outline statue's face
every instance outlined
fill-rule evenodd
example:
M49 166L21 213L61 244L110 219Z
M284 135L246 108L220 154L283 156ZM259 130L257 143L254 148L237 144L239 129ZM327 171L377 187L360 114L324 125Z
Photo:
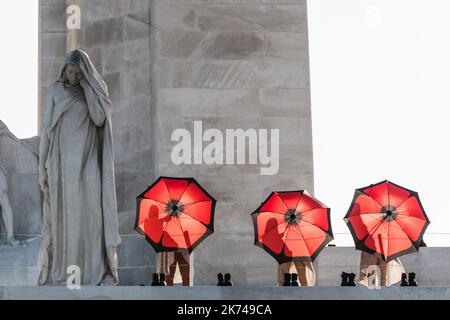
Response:
M74 64L68 64L65 69L66 77L67 80L71 85L76 86L80 84L80 82L84 77L82 72L79 66Z

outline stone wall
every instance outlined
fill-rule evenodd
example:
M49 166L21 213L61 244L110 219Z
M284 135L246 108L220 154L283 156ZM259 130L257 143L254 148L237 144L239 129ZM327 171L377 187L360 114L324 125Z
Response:
M276 283L276 261L262 250L253 245L254 234L250 214L274 190L307 189L313 193L312 145L309 87L307 21L306 0L244 0L240 1L220 0L154 0L152 15L153 33L153 85L155 92L155 131L156 175L179 176L194 176L217 200L215 219L215 232L195 250L195 285L214 285L217 272L230 272L237 285L259 285ZM193 123L196 119L203 121L203 131L209 128L226 129L280 129L280 172L273 176L260 176L261 165L173 165L170 156L172 147L171 134L176 128L185 128L193 132Z
M119 275L123 284L136 285L150 282L155 262L155 256L150 246L133 230L134 224L136 195L143 191L154 180L151 113L150 106L151 95L150 84L150 55L149 0L79 0L81 13L80 47L87 51L108 86L112 103L113 136L115 144L115 159L116 187L119 213L120 233L123 241L119 249ZM44 99L47 86L58 78L66 48L66 0L40 0L40 101Z
M4 123L0 119L0 159L8 173L8 193L14 215L14 233L16 238L22 240L26 243L26 247L18 247L0 246L0 284L7 285L32 284L36 276L36 269L37 255L41 237L42 212L41 199L41 193L38 178L38 157L37 152L38 142L36 138L23 140L18 139L14 134L10 132ZM0 234L6 231L0 229Z
M80 36L81 48L88 52L108 86L113 105L112 114L113 135L115 146L115 169L120 228L122 243L119 249L119 274L122 284L137 285L151 282L151 273L154 272L155 254L149 244L133 230L134 226L136 196L152 183L154 178L151 111L150 106L151 97L150 68L150 49L149 0L143 0L80 0L82 30Z
M231 272L236 285L254 285L273 284L276 280L276 262L266 253L253 245L253 229L250 214L273 190L306 189L313 193L313 177L306 0L80 0L82 25L80 46L89 53L109 87L113 104L113 131L115 143L117 190L122 239L119 260L122 285L149 283L155 262L155 256L150 246L132 230L135 212L135 197L158 176L193 176L217 199L215 232L195 250L195 285L216 284L215 273ZM171 133L177 128L188 128L192 133L194 120L202 120L204 129L280 129L280 168L278 174L271 176L260 176L261 165L174 165L169 157L172 148ZM65 0L41 0L41 94L50 81L56 79L64 51Z
M58 78L61 70L63 58L66 51L66 0L39 0L39 29L40 34L39 39L39 120L43 115L43 111L41 107L43 103L48 86ZM39 123L39 131L41 127L41 123Z
M403 266L406 273L415 272L417 276L418 283L422 286L450 286L450 261L449 248L443 247L427 247L420 248L419 252L406 255L399 258ZM359 274L360 252L351 247L327 247L322 251L317 260L317 286L340 286L340 274L342 271L355 273L358 277Z

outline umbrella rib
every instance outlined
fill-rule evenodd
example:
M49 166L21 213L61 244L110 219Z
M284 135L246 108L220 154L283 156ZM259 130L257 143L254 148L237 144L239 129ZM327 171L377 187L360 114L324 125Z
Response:
M404 204L404 203L412 197L414 196L411 194L409 195L411 196L409 196L398 205L397 208ZM396 212L399 213L399 211Z
M162 202L158 200L152 199L148 199L151 200L152 200L159 203L160 204L164 206L165 207L161 207L164 211L167 204Z
M391 207L390 194L390 185L388 181L387 183L387 191L388 203L389 207Z
M306 240L310 240L321 239L323 238L323 234L320 236L316 236L305 238L304 238L302 234L296 231L295 229L291 228L291 230L292 232L297 234L302 237L302 238L306 243ZM309 247L308 250L309 252ZM301 240L300 238L299 240Z
M397 217L397 219L401 218L402 219L406 219L404 218L411 219L415 219L421 221L419 222L427 221L424 219L422 219L414 216L402 215L399 214Z
M168 192L171 198L171 199L175 199L174 198L171 193L169 188L166 183L166 180L164 180L163 179L164 185L166 188L166 189Z
M184 204L186 203L183 203L184 207L187 207L198 203L211 201L211 199L207 199L209 200L200 200L195 202Z
M176 218L174 219L179 226L183 234L183 236L185 243L186 247L188 247L186 240L186 237L184 235L184 230L179 219ZM191 245L192 247L192 244Z
M176 200L180 200L183 196L187 189L191 184L193 182L188 181L188 182L185 188L181 194L181 196Z
M296 226L295 224L296 229L297 228L301 235L303 239L303 240L307 240L306 239L303 234L303 233L297 224ZM305 241L303 241L305 245L305 247L306 247L310 257L311 257L311 252L309 247L308 246L307 242Z
M375 202L382 208L384 207L383 205L379 203L376 199L372 197L372 195L365 192L362 192L362 194L367 196L369 198Z
M317 209L327 209L329 208L325 208L320 206L318 207L312 208L308 210L301 212L302 215L308 214Z
M192 216L188 213L182 210L180 211L185 214L194 220L200 223L208 229L208 226L194 217Z
M264 233L263 237L267 234L269 233L280 226L283 223L285 223L284 219L283 221L279 222L277 225L266 231L264 231ZM286 229L288 226L287 224L287 226ZM285 229L285 231L284 234L286 231Z
M367 216L380 215L380 212L371 212L363 213L365 212L360 212L360 213L353 215L350 217L348 218L359 216L363 216L361 215Z
M166 224L164 227L163 232L162 232L160 240L159 239L158 244L160 244L162 247L162 242L164 234L166 231L168 225L172 219L170 219Z
M299 198L296 204L295 209L295 210L299 211L297 209L299 205L301 200L302 200L304 193L301 193Z
M395 223L399 226L400 230L404 232L404 233L408 238L411 242L412 243L416 242L412 240L408 233L409 232L406 232L396 220L392 220L396 222Z
M305 223L311 225L309 226L313 226L319 229L324 232L327 232L320 227L307 221L302 219L301 221Z
M288 231L289 233L289 229L290 229L288 224L287 223L286 228L281 237L282 240L283 238L283 237L286 233L286 238L287 236ZM281 253L280 254L285 256L287 257L285 253L284 254L284 250L286 246L286 240L283 241L283 245L281 251ZM291 256L290 258L292 258Z
M290 209L284 201L282 197L277 193L276 194L280 199L285 206L287 211L288 210Z
M262 211L257 213L259 214L257 215L267 213L282 215L285 216L286 214L287 213L283 213L275 211Z
M387 236L386 247L385 256L386 260L389 255L390 241L390 236L389 238L391 224L389 223L387 223ZM390 203L389 192L388 190L388 200L389 206L391 205ZM388 189L389 191L389 186L388 185ZM384 251L384 248L383 249Z
M372 230L368 232L367 236L365 236L362 240L364 243L365 241L365 240L375 232L376 232L381 225L383 225L384 221L380 221L380 223Z

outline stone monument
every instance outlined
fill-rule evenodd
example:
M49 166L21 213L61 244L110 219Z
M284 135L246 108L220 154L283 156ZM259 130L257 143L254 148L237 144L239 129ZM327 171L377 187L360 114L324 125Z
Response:
M78 267L81 284L97 285L106 281L117 284L119 280L117 270L118 266L116 250L120 242L118 227L111 120L110 112L111 104L109 99L107 86L84 51L77 49L66 54L60 78L50 86L47 95L40 143L39 174L41 188L44 194L43 213L44 211L43 240L38 262L39 274L38 284L66 284L68 276L68 267Z

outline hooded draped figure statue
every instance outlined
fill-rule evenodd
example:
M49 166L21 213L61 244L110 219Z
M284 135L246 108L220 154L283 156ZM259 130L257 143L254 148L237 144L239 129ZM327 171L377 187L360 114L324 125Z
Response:
M44 195L43 210L43 238L38 259L38 284L65 284L73 271L68 271L68 267L79 267L81 285L118 284L118 265L116 249L121 241L118 230L118 224L115 182L111 120L111 105L106 84L95 68L86 52L78 49L66 54L60 78L49 86L45 102L39 153L39 181Z

